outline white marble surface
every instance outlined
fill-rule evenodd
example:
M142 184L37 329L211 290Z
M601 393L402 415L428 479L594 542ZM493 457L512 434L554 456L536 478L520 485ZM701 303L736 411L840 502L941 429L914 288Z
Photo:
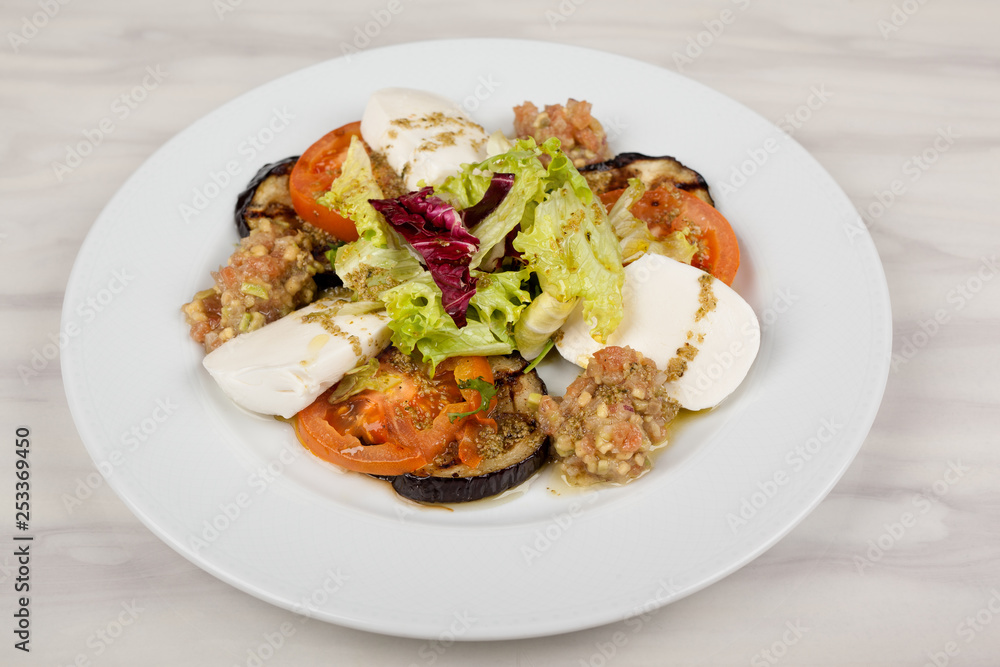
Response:
M27 423L33 430L32 652L13 650L13 556L7 549L13 517L13 453L0 457L4 555L0 556L0 665L245 665L274 632L293 630L266 665L852 665L1000 665L1000 395L997 360L1000 284L987 261L999 254L1000 109L1000 7L985 0L780 2L759 0L658 3L562 1L488 3L400 0L404 11L371 39L373 46L456 36L518 37L590 46L681 71L777 121L807 103L814 88L828 97L793 134L840 182L859 209L875 212L870 229L882 257L893 301L896 363L878 418L857 460L824 503L781 542L750 565L708 589L650 615L638 628L619 624L550 638L441 646L359 632L300 618L235 590L182 559L138 522L95 472L69 415L56 359L24 383L15 370L58 333L62 296L74 257L96 215L132 171L171 136L218 105L273 78L334 56L387 2L185 0L163 3L108 0L4 2L0 15L4 38L0 51L0 188L6 213L0 220L2 399L5 432ZM109 113L111 102L141 82L147 67L160 66L167 76L75 169L58 179L51 164ZM674 58L721 18L730 22L689 64ZM89 478L97 488L71 512L62 501ZM894 524L915 507L920 519L894 537ZM900 193L883 212L874 204L898 180ZM116 622L132 604L141 609L117 637ZM943 151L933 149L940 131L956 137ZM620 630L629 633L610 658L603 658ZM924 169L911 160L926 151L935 160Z

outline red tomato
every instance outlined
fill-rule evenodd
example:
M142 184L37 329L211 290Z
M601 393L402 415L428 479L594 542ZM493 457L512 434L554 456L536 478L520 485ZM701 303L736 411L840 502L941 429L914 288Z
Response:
M340 174L353 135L361 139L360 120L345 125L325 135L306 150L296 163L290 175L289 188L294 209L302 219L344 241L353 241L359 237L354 223L316 200L328 191L332 183Z
M728 285L732 284L740 264L740 253L736 235L727 220L713 207L690 193L668 184L646 192L630 209L633 215L647 224L654 236L662 237L676 231L690 230L689 240L699 246L699 251L692 260L692 265L711 274ZM609 209L624 191L620 189L601 194L600 199Z
M379 372L390 374L399 381L385 391L366 390L332 405L327 399L333 388L295 416L295 429L301 443L318 457L353 471L381 475L397 475L415 471L430 463L453 443L458 443L459 458L470 467L477 467L481 461L476 444L479 430L486 426L496 427L496 423L483 412L453 420L453 415L479 409L482 397L478 391L458 388L458 381L480 378L492 384L493 378L488 361L483 357L464 357L442 363L433 380L404 373L382 360ZM496 406L492 401L489 410Z
M496 407L496 398L492 399L486 410L482 410L482 394L474 389L460 389L461 394L466 401L464 408L451 410L451 412L467 412L475 410L475 414L466 419L459 438L459 459L471 468L478 468L482 460L476 441L479 432L485 425L496 429L496 422L487 416ZM486 358L481 356L455 358L453 375L456 383L474 379L481 379L491 384L495 383L492 370ZM446 369L453 360L448 358L439 368Z

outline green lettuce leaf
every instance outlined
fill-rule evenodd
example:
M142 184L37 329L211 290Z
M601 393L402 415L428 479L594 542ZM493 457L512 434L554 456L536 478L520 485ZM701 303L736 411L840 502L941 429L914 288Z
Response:
M514 248L522 253L522 258L537 275L542 290L557 302L565 304L578 297L583 301L583 316L591 325L591 335L599 342L604 342L617 327L622 317L621 291L624 279L619 242L607 220L605 209L599 200L595 199L588 189L582 197L571 174L562 185L537 206L533 223L529 229L518 234L513 243ZM575 170L567 160L567 172Z
M541 145L540 149L552 158L547 168L544 190L547 194L568 185L584 205L588 205L592 203L594 196L584 177L580 174L566 154L561 151L559 140L555 138L550 138Z
M369 199L383 199L383 192L374 177L370 159L361 141L356 136L352 136L340 176L334 180L329 191L317 199L319 203L332 209L355 223L360 239L366 240L379 247L386 247L389 228L381 217L369 203Z
M573 298L565 302L561 301L543 291L529 305L515 325L515 340L519 351L525 359L531 360L540 355L553 334L563 325L578 303L579 298Z
M336 403L368 389L380 392L384 392L396 385L402 380L398 377L388 373L379 374L380 366L378 358L374 356L364 364L357 367L347 373L339 382L328 398L329 403Z
M530 300L530 295L520 285L529 275L526 270L490 274L474 271L478 280L476 294L470 299L466 326L459 329L443 308L440 290L428 274L418 276L383 293L390 320L393 345L408 354L419 351L425 361L434 367L444 359L452 356L509 354L514 350L513 326Z
M629 209L641 198L645 191L643 183L638 179L629 179L628 186L608 213L608 220L620 242L623 265L628 265L646 253L659 254L689 264L698 250L697 246L689 242L684 230L675 231L663 238L657 238L652 235L647 225L630 213Z
M371 205L368 199L381 199L383 195L373 173L369 156L356 136L352 138L340 176L334 180L329 191L319 198L320 202L353 221L359 231L359 240L338 247L333 263L335 271L347 287L355 291L361 300L383 301L380 294L426 271L400 237Z
M320 201L355 221L361 238L336 250L335 271L359 299L383 302L391 317L392 343L407 354L418 351L433 367L449 356L509 354L522 343L526 350L541 349L577 301L583 301L584 317L595 322L591 334L602 342L617 326L621 318L621 289L624 277L619 246L603 208L570 160L560 151L558 139L551 139L538 146L532 138L513 142L506 151L475 165L467 165L436 189L436 193L459 210L475 205L489 188L493 173L513 173L514 185L497 208L470 231L481 241L471 265L479 283L467 311L467 325L459 329L443 308L441 290L400 236L367 201L383 197L361 142L352 141L341 175ZM525 270L491 273L474 270L495 246L500 247L512 230L520 230L513 244L528 265ZM534 300L521 286L535 273L545 297ZM525 323L518 324L530 303L532 307ZM542 156L548 156L548 166L543 166Z
M382 248L362 239L357 240L338 249L335 265L336 272L346 286L353 290L361 300L385 302L384 292L424 274L430 280L430 275L410 252L403 248Z
M515 141L505 152L494 155L477 164L467 164L455 175L446 179L434 192L460 210L471 207L482 199L494 173L509 173L515 175L513 187L498 207L470 231L480 240L480 248L471 260L471 267L475 269L496 245L503 242L513 229L530 227L534 217L535 208L549 193L568 183L585 203L590 203L593 196L585 180L559 148L559 139L551 138L539 146L532 137ZM549 166L545 167L540 159L542 155L550 156Z

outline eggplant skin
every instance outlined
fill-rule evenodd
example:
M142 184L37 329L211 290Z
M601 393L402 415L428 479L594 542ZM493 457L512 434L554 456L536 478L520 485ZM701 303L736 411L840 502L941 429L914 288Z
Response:
M251 178L244 191L238 195L234 211L235 224L241 238L246 238L264 219L286 228L305 232L313 241L313 256L322 268L313 276L318 290L342 286L342 281L333 270L325 253L337 242L333 237L299 218L293 207L289 187L290 174L300 156L293 156L265 165Z
M531 393L545 394L545 385L534 370L524 375L523 370L528 364L517 354L505 357L490 357L497 394L498 403L493 415L504 443L503 451L490 458L485 458L478 469L472 469L455 459L437 462L413 473L383 478L388 480L399 495L422 503L454 503L475 501L499 494L524 482L536 473L549 458L549 440L535 419L536 409L530 398Z
M539 446L527 457L499 470L469 477L432 475L422 476L410 473L389 478L395 492L404 497L423 503L448 503L469 502L497 495L524 482L536 473L548 460L548 442L546 437L539 441Z
M263 217L296 218L288 190L288 178L299 156L293 156L276 162L264 165L252 178L243 192L238 195L234 212L234 218L237 229L241 238L248 236L256 218Z
M697 172L670 156L649 156L639 153L622 153L607 161L582 167L580 171L596 195L626 187L629 178L639 178L649 191L666 183L691 193L714 207L706 180Z

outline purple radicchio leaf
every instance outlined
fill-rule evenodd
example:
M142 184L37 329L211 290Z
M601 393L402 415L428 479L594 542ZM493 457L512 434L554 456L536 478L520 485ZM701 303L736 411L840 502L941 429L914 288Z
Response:
M502 203L513 187L515 175L508 173L495 173L486 192L478 203L460 212L467 228L473 228L489 215ZM519 226L515 226L507 236L503 247L495 248L484 257L480 266L481 270L491 272L499 270L505 257L519 257L520 253L514 250L511 243L519 231Z
M506 173L494 173L488 188L479 202L461 212L462 217L466 227L471 229L485 218L499 206L513 187L514 179L514 174Z
M471 276L469 263L479 246L479 239L470 233L463 222L462 217L452 206L432 194L433 188L428 187L409 193L395 199L381 200L369 200L372 205L411 245L423 258L432 277L442 292L444 309L459 328L465 326L468 304L475 292L476 279Z

